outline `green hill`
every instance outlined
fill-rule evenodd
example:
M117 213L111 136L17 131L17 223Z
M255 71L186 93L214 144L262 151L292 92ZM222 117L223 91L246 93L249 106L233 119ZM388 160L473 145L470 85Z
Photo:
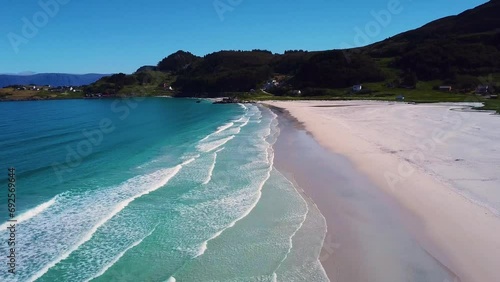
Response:
M167 88L175 81L175 76L168 72L164 72L153 70L148 67L139 69L135 74L128 75L121 73L110 76L104 77L98 81L84 88L84 91L87 95L90 94L116 95L121 96L138 96L161 95L171 95L174 93Z
M447 79L453 82L459 82L456 76L465 75L479 76L498 72L500 68L500 38L499 34L500 28L500 1L494 0L455 16L446 17L430 23L418 29L403 33L381 42L365 47L360 51L373 57L384 58L395 58L391 67L401 70L410 70L415 73L419 80Z
M229 92L246 92L253 88L270 77L274 73L270 65L274 57L272 53L268 51L253 50L255 51L223 51L214 53L207 55L190 66L179 72L174 87L181 89L182 95L190 95L216 96L220 93Z

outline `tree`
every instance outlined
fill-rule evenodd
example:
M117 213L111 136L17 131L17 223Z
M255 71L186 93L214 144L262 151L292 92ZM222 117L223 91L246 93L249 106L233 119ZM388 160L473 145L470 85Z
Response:
M141 72L136 74L136 78L140 85L149 84L152 82L153 78L154 77L150 74L152 73L145 72Z
M189 52L182 51L180 50L175 53L168 56L158 63L158 70L165 72L177 72L184 69L194 62L200 58Z
M401 77L401 86L411 87L415 87L418 81L418 79L416 73L412 71L408 70L403 73Z

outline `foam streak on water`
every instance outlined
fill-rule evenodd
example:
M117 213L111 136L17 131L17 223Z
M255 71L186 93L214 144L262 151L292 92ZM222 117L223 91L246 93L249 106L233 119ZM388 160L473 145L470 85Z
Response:
M237 136L245 126L247 126L251 116L255 114L253 113L249 115L245 115L237 120L233 122L228 123L220 127L214 132L208 135L204 138L198 142L197 148L199 152L205 153L213 151L223 146Z
M249 215L258 203L262 195L262 189L264 185L267 181L271 175L271 173L273 166L274 153L272 149L272 144L267 142L266 140L271 134L271 128L269 127L265 134L266 135L261 136L262 142L267 144L268 148L265 149L266 153L266 160L269 166L267 170L266 174L262 182L260 183L256 192L255 200L253 202L246 211L233 221L226 227L202 243L200 250L196 257L203 255L206 251L208 242L216 238L222 234L226 230L235 226L235 224ZM277 116L274 116L270 123L271 124L273 120L276 120ZM249 121L246 121L242 127L247 125ZM240 104L247 110L248 108L242 104Z
M218 140L207 143L201 144L197 147L200 151L205 153L213 151L224 145L228 142L232 140L235 136L236 135L231 135L231 136Z
M282 176L293 188L299 196L302 201L306 207L306 211L303 218L298 227L291 235L289 238L289 247L287 252L283 259L280 262L276 268L273 273L273 281L278 281L278 277L277 272L281 268L283 264L288 258L292 251L294 245L293 242L294 238L298 232L302 229L307 219L310 214L310 210L309 206L307 202L300 193L293 183L277 170L276 170L280 176ZM321 270L323 274L323 278L327 279L326 273L324 269L319 260L319 253L318 255L316 264ZM324 218L321 214L321 217L324 221ZM324 232L326 236L326 228Z
M204 185L208 184L211 180L212 178L213 172L215 168L217 160L217 157L218 153L219 153L225 149L224 148L217 150L213 155L213 162L211 166L210 167L209 173L206 180L203 182L203 186Z
M227 124L218 128L218 130L214 133L216 134L220 133L229 128L233 126L234 124L235 123L231 122Z
M23 222L31 219L42 213L46 210L51 206L55 204L59 196L56 196L50 200L44 203L43 203L36 207L23 213L14 219L17 220L17 224L19 224ZM7 222L1 225L0 226L0 230L4 230L11 224Z
M139 245L146 239L154 233L158 225L156 225L151 232L146 235L146 236L135 242L128 247L112 260L110 263L103 267L101 271L100 271L89 279L85 281L87 282L90 281L101 276L111 267L116 263L130 250L138 246Z
M27 280L30 281L34 281L43 276L48 270L56 265L56 264L69 257L70 254L76 250L82 245L91 239L94 233L102 226L121 211L127 207L130 203L136 199L148 194L162 187L167 184L170 179L174 176L182 169L182 165L178 165L178 166L172 169L161 171L154 173L156 174L162 175L161 180L156 183L156 185L151 186L147 189L138 194L124 200L115 205L111 211L104 217L100 219L97 223L93 225L91 229L86 232L77 242L68 248L65 252L61 254L55 259L49 262L40 270Z
M219 134L226 130L234 125L234 122L231 122L219 127L218 127L216 131L208 135L199 142L202 142L214 136L215 135Z

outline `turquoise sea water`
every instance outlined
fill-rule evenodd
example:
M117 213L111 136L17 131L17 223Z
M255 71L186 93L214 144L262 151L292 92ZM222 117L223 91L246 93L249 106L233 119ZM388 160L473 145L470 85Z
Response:
M0 182L5 189L0 195L0 212L2 241L7 240L7 167L15 167L17 171L17 191L16 276L8 274L6 265L0 272L0 281L328 281L318 259L326 229L324 218L312 203L303 199L292 184L273 165L274 154L272 146L279 134L277 116L267 109L252 105L213 105L207 101L200 103L188 99L149 98L138 100L86 100L0 103L0 170ZM1 244L0 255L5 258L8 253L7 244Z

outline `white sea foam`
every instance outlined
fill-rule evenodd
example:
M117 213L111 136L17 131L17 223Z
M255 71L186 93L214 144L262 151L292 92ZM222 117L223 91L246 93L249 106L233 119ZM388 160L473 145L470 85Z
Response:
M195 161L200 155L198 155L194 157L189 159L181 164L181 166L184 166L189 164Z
M229 137L206 143L199 144L197 147L197 148L199 151L207 153L215 150L220 147L225 145L228 142L235 138L235 135L234 135L229 136Z
M299 230L301 229L305 222L309 213L309 207L306 201L299 192L295 185L289 180L280 172L277 169L276 172L277 172L292 185L299 196L301 200L302 200L306 208L306 211L303 217L303 219L296 230L293 232L289 238L289 247L287 252L276 268L273 272L273 278L274 276L277 280L277 272L283 263L288 257L292 250L293 246L293 239Z
M213 155L213 161L211 166L210 167L209 172L207 178L203 183L203 185L204 185L208 184L211 180L213 175L213 172L215 168L217 160L218 153L224 150L224 148L217 150Z
M213 240L220 236L223 232L230 228L234 227L237 223L247 217L257 205L261 198L262 194L262 189L264 185L270 177L272 166L271 166L265 178L260 185L257 192L257 196L256 199L244 213L221 230L216 233L209 238L209 239L205 241L201 244L195 257L196 258L201 256L206 252L208 243Z
M239 103L237 104L245 110L245 111L248 110L248 107L241 103Z
M211 133L210 135L208 135L199 141L202 142L203 142L207 140L211 137Z
M245 127L247 124L248 126L248 124L250 120L250 118L246 118L246 119L242 125L239 127L241 128Z
M203 242L199 249L198 254L193 258L195 258L199 257L203 255L207 249L207 246L208 242L218 237L222 234L225 229L223 230L218 232L211 237L207 240Z
M34 208L27 211L14 218L14 220L17 220L16 224L19 224L23 222L31 219L42 213L50 207L56 202L59 197L59 195L46 202L39 205ZM9 222L5 222L4 224L0 225L0 231L2 231L6 229L10 224Z
M247 113L239 118L228 123L218 127L217 130L203 138L198 143L197 149L203 152L209 152L217 148L207 149L207 148L211 148L211 144L217 144L217 142L224 142L225 136L232 135L237 135L241 132L242 128L246 126L250 121L251 116L255 115L255 109L259 112L261 111L256 107L252 107L250 111L246 105L240 104L245 108ZM235 138L230 136L229 139Z
M262 196L262 190L265 184L271 176L271 171L273 170L274 152L272 148L272 144L268 143L268 147L266 150L266 154L268 151L270 155L265 158L269 160L268 167L264 180L260 184L256 192L257 196L255 200L249 207L246 211L224 228L202 243L199 248L198 252L195 258L202 256L206 252L208 243L218 237L226 230L233 227L240 221L249 215L257 205L260 200ZM268 135L261 136L262 140L267 143L266 139L271 133L270 129L267 134ZM273 116L273 120L276 119L277 116ZM270 125L271 127L272 121Z
M92 280L101 276L111 267L115 264L130 250L135 247L139 245L147 238L153 234L156 229L158 225L158 223L149 234L137 241L132 244L119 254L109 263L105 266L96 274L86 281L87 282Z
M71 246L63 253L47 264L28 279L28 281L35 281L41 277L58 263L67 258L82 245L91 239L94 234L97 230L126 207L133 201L158 189L166 185L169 181L172 178L182 169L183 165L182 164L172 168L158 171L148 176L154 179L159 179L155 183L151 183L150 187L137 194L122 201L115 205L111 211L104 217L94 224L91 229L84 234L75 244Z
M230 122L226 124L218 127L217 130L212 133L208 135L204 138L199 141L202 142L203 142L214 136L219 134L230 128L234 125L234 122Z
M228 229L233 227L240 221L247 217L257 206L262 196L262 189L271 176L274 153L271 144L267 139L271 131L265 127L275 125L267 114L263 120L266 124L249 133L245 132L243 137L235 140L243 143L246 149L240 152L249 158L240 166L234 170L224 172L220 185L202 186L183 195L180 197L195 205L189 204L176 206L176 210L182 218L199 218L186 226L179 226L179 228L191 232L196 231L197 236L204 236L199 241L194 238L188 240L187 244L177 250L193 258L199 258L207 253L209 243L219 237ZM231 178L236 173L241 173L240 171L251 172L243 177L243 185L231 185ZM244 122L243 126L247 125L250 120L249 116L245 116L234 123ZM182 277L183 266L173 272L172 276ZM226 147L227 150L237 149L237 142ZM223 134L227 134L241 128L233 127ZM207 222L212 222L212 218L217 219L209 226L202 226ZM255 111L259 108L250 106L249 111ZM217 196L207 198L206 193ZM214 154L212 165L217 161ZM206 166L210 166L208 155ZM214 212L221 215L214 218ZM267 275L267 279L272 278ZM268 155L265 154L268 149Z
M217 129L214 134L218 134L229 128L233 126L235 124L232 122L229 123L222 126Z

